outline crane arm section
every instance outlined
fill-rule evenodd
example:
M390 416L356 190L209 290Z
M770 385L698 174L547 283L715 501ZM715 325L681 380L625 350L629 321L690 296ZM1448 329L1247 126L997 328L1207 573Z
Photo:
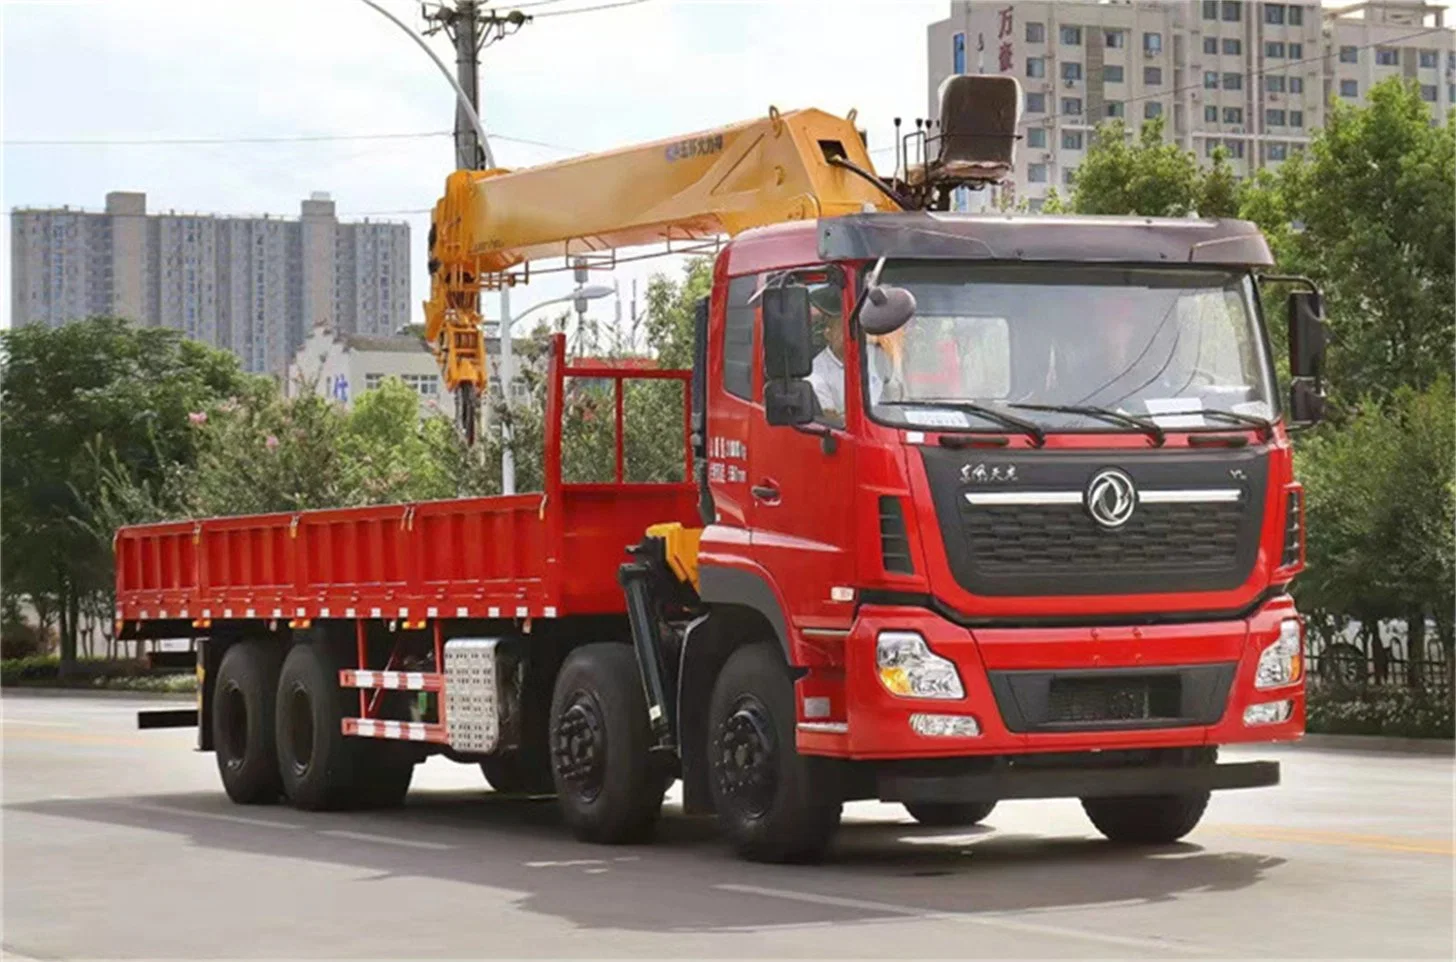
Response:
M434 209L430 237L431 300L426 303L426 334L440 361L450 391L466 384L483 390L485 374L478 304L480 290L505 283L504 273L532 259L567 256L668 241L703 240L777 222L899 208L872 183L833 162L838 158L871 173L874 169L853 121L812 109L781 113L771 109L767 117L692 134L519 170L454 171L447 179L445 193Z

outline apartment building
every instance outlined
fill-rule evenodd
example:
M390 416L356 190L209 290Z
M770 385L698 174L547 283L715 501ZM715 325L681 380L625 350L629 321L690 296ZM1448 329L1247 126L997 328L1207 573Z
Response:
M1205 159L1224 146L1236 173L1246 176L1303 148L1321 125L1332 96L1358 102L1373 83L1393 74L1415 79L1438 118L1456 102L1456 32L1444 25L1445 7L1419 0L1385 0L1326 9L1317 4L1229 0L1152 0L1100 2L1089 0L1013 0L1007 3L956 0L948 18L928 26L929 117L938 115L937 91L947 76L959 73L1004 73L1018 77L1024 91L1015 181L986 199L1026 200L1036 210L1053 187L1066 194L1098 124L1119 117L1134 129L1154 118L1163 118L1166 137Z
M58 325L90 315L115 313L149 325L175 329L194 339L235 352L248 371L281 374L314 325L356 334L390 334L409 321L409 227L401 222L339 222L332 198L321 192L302 202L298 219L147 212L145 193L111 192L101 213L67 208L16 208L11 215L12 323Z

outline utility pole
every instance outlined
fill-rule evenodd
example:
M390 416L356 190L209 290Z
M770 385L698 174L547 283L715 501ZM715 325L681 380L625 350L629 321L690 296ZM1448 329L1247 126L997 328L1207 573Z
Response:
M516 9L504 14L483 8L479 0L455 0L453 7L446 3L438 3L432 8L422 5L422 15L429 25L424 32L428 36L443 30L452 42L456 53L456 74L459 87L472 108L479 114L479 55L483 48L515 32L532 18ZM495 164L486 145L482 143L463 103L457 105L454 134L457 169L485 169Z
M461 95L457 103L454 138L457 169L482 170L495 166L487 144L481 138L482 126L479 122L479 56L482 49L516 31L532 18L515 9L502 16L493 10L482 10L478 0L456 0L453 7L441 2L432 9L422 4L422 16L431 25L424 30L427 36L443 30L453 43L456 54L457 88ZM509 285L507 281L500 286L499 348L501 357L499 371L506 421L502 425L502 489L505 494L514 494L515 473L509 423L514 372ZM488 403L487 399L467 398L466 403Z

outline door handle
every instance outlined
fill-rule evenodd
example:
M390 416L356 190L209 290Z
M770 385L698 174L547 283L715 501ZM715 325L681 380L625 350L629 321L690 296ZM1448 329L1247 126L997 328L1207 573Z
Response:
M768 504L777 504L780 499L780 488L770 480L766 480L758 484L751 486L750 490L754 497Z

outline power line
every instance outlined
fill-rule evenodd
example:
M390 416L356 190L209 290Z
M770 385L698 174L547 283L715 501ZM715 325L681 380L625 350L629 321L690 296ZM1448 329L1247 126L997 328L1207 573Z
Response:
M1160 90L1119 101L1123 105L1172 96L1190 90L1213 89L1206 88L1199 82L1171 88L1165 91ZM1392 45L1433 33L1442 32L1450 28L1435 27L1379 41L1375 41L1355 47L1356 51ZM1284 62L1283 64L1249 71L1248 75L1256 79L1268 74L1286 70L1290 68L1320 62L1324 59L1324 55ZM898 145L890 144L869 150L870 155L896 150ZM1213 131L1206 134L1237 138L1241 135ZM1099 120L1112 118L1089 118Z
M62 139L53 140L39 139L12 139L0 141L5 146L140 146L163 145L208 145L242 143L281 143L407 139L449 136L451 131L425 131L404 133L297 135L253 137L182 138Z
M1357 51L1396 44L1408 40L1450 29L1443 27L1425 29L1412 33L1356 46ZM1304 65L1321 62L1325 57L1321 55L1293 61L1288 61L1280 65L1249 71L1248 75L1254 78L1261 78L1266 74ZM1190 83L1179 87L1175 87L1165 92L1161 91L1146 94L1120 101L1125 104L1129 104L1151 99L1157 99L1195 89L1205 89L1201 83Z
M618 0L618 2L602 4L594 6L565 10L548 11L532 15L534 19L599 11L636 5L648 0Z
M262 137L176 138L68 139L47 140L41 139L17 139L0 141L5 146L170 146L295 143L411 139L451 136L452 131L431 131L425 132L404 133L279 136ZM579 148L537 140L491 133L493 138L508 142L571 153L585 152Z

